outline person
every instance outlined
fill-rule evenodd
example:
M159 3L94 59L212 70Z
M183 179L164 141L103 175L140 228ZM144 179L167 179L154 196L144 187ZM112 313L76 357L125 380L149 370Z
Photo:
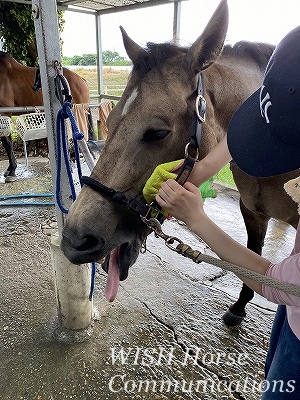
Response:
M297 230L294 248L290 256L276 264L253 252L235 241L218 227L204 212L201 195L197 187L211 173L231 159L246 173L253 176L264 177L277 175L300 168L300 25L286 35L276 48L269 62L265 72L262 86L242 104L233 116L228 127L227 139L222 141L203 162L198 162L188 182L181 186L172 178L161 184L156 200L158 204L176 218L182 221L205 242L221 259L286 283L290 283L300 287L300 226ZM266 380L262 395L262 400L298 400L300 395L300 297L286 293L245 277L239 277L256 292L273 302L279 304L273 324L265 367ZM205 164L209 169L203 173ZM295 186L300 186L300 181Z

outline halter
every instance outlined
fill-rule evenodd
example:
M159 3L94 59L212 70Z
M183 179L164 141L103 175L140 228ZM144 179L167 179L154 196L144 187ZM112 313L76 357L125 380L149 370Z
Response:
M202 133L202 124L205 120L206 102L203 96L203 80L201 72L198 77L197 96L195 103L195 108L193 120L190 132L190 139L185 148L185 158L182 166L177 176L176 180L181 186L185 183L191 172L198 157L198 149L200 145ZM129 210L139 214L141 217L146 218L153 216L153 211L156 213L155 217L161 221L166 217L160 212L161 208L154 200L151 204L146 204L141 201L127 197L122 193L104 185L91 177L86 176L82 176L81 181L82 183L90 187L104 196L109 198L113 202L123 206Z
M183 165L177 176L176 180L181 186L185 183L189 176L194 166L195 162L198 158L198 149L200 146L202 134L202 123L205 122L206 102L203 96L203 80L202 73L200 73L198 78L197 93L197 97L195 102L195 106L194 115L192 123L190 130L190 138L189 142L186 146L185 151L185 157Z

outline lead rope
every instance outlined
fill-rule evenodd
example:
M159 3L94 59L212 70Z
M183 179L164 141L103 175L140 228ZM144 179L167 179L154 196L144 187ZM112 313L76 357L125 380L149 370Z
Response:
M190 246L182 242L179 238L165 234L162 230L161 225L157 219L153 218L148 219L141 217L142 221L153 231L156 237L161 237L165 241L165 245L172 250L190 259L196 263L205 262L234 273L246 277L287 293L300 297L300 287L290 284L282 282L258 273L220 259L204 254L197 250L192 249ZM174 246L174 242L178 243L176 247Z
M72 200L75 201L76 197L76 192L69 160L68 147L67 143L68 143L65 124L65 119L69 118L71 125L76 164L80 185L82 186L81 180L82 174L79 153L78 141L82 141L83 145L81 149L89 167L91 169L93 165L86 150L86 143L83 143L84 135L79 130L74 115L71 109L72 105L71 103L72 98L67 80L60 71L60 68L57 68L57 73L55 81L56 90L56 94L60 102L62 107L58 112L56 122L56 135L57 157L56 195L56 201L58 206L63 213L67 215L68 211L63 205L60 197L61 189L61 179L62 157L63 156L70 186ZM90 302L93 298L96 270L96 262L91 262L91 279L89 297Z
M201 253L200 251L194 250L188 245L183 243L179 243L176 247L175 251L184 256L191 259L196 263L205 262L234 273L251 279L274 288L296 296L300 297L300 287L282 282L278 281L274 279L250 270L244 268L239 266L205 254Z

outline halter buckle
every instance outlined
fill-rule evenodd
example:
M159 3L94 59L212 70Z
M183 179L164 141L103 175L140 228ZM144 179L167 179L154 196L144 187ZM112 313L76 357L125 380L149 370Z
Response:
M189 156L190 157L195 160L197 160L199 155L199 151L198 148L196 149L192 146L190 142L186 144L185 151L185 158L186 160Z
M195 103L195 111L198 118L200 122L205 122L206 103L206 101L202 94L198 94Z
M156 201L154 201L147 205L148 207L147 213L144 216L140 215L140 216L144 223L145 221L146 220L152 219L156 219L160 216L161 212L161 209Z

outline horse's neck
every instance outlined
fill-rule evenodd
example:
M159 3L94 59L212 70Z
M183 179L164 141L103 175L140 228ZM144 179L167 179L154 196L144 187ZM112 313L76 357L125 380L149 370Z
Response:
M203 72L204 96L207 104L206 113L206 120L203 127L202 139L200 149L200 157L201 159L207 155L226 134L229 123L232 116L242 103L261 85L262 77L255 65L250 66L246 66L245 61L233 64L230 60L222 59L222 62L217 62L209 67Z
M199 159L203 159L221 140L226 134L228 124L226 120L227 118L221 112L217 112L208 95L205 95L207 106L205 121L203 124L202 129L201 141L199 149Z
M214 138L214 135L206 135L203 131L203 135L199 149L199 157L200 161L202 159L211 152L211 151L217 144L220 140L217 140L215 136Z

